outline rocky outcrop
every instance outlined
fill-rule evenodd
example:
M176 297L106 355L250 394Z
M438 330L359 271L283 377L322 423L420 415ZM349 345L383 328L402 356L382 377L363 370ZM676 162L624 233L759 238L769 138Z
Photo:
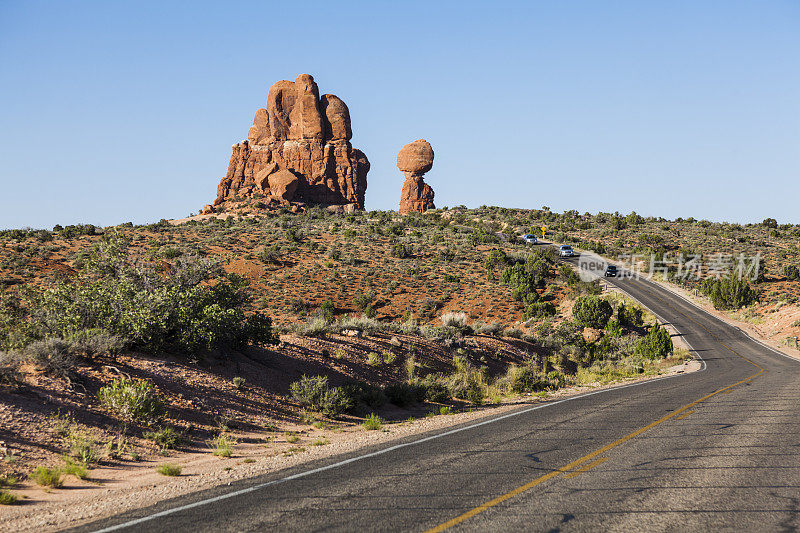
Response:
M429 209L434 209L434 190L423 181L423 175L432 168L434 155L431 145L425 139L420 139L404 146L397 155L397 167L405 174L405 180L402 190L399 211L402 215L411 212L417 212L422 213Z
M354 208L363 209L368 173L370 166L367 156L350 145L352 134L349 111L345 103L335 95L325 94L320 97L317 85L311 75L302 74L294 81L279 81L269 89L266 108L257 110L247 139L233 146L227 173L218 186L214 206L230 203L236 204L250 199L263 198L284 203L288 202L327 205L350 205Z

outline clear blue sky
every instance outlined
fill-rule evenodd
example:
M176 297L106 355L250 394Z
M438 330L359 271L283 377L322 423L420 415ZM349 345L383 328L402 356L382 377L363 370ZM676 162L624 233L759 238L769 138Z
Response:
M185 216L213 200L217 183L226 170L232 144L246 137L256 109L265 105L266 91L273 82L307 72L315 77L322 93L337 93L350 107L356 146L372 161L366 202L369 209L397 208L403 176L395 167L396 152L407 142L424 137L435 147L435 164L426 179L436 191L436 205L482 205L603 211L748 222L771 218L800 224L800 5L797 0L644 1L434 2L24 2L0 0L0 227L50 227L55 224L145 222Z

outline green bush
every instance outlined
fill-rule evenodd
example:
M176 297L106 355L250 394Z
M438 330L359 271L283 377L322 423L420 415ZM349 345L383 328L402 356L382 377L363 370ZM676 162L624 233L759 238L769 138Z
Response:
M723 310L734 310L751 305L758 300L758 292L750 287L749 283L745 280L733 277L718 279L710 277L703 279L700 285L700 289L702 293L711 298L713 304L716 309Z
M181 466L169 463L165 463L156 467L156 471L162 475L172 477L181 475L182 470Z
M11 493L0 489L0 505L14 505L17 501L17 497Z
M208 441L209 447L212 447L212 454L219 457L228 458L232 456L233 448L238 442L233 436L223 433L221 433L214 438Z
M147 425L151 425L159 422L165 418L166 410L164 401L154 385L148 381L136 379L118 378L110 384L100 389L99 396L101 403L108 409L127 422L141 423Z
M636 354L653 359L667 357L673 353L673 345L668 330L658 325L654 325L650 330L647 335L640 340L636 349Z
M789 280L794 280L792 281L800 280L800 268L795 265L786 265L783 269L783 273L785 277Z
M630 328L637 328L642 326L644 322L643 319L643 311L640 307L633 305L626 305L623 303L617 308L617 319L620 325Z
M535 302L526 306L524 314L525 319L536 318L543 318L556 315L556 307L550 302Z
M342 387L329 387L327 376L316 376L312 377L304 375L300 380L293 382L290 386L290 391L293 397L302 407L321 412L327 416L335 418L353 407L356 403L353 393Z
M355 405L363 404L372 409L377 409L381 407L386 403L387 399L386 395L380 387L364 382L355 382L347 384L343 387Z
M380 429L385 421L379 416L374 413L372 413L366 417L362 424L363 427L368 430L376 430Z
M589 295L578 298L575 302L573 309L573 317L575 321L579 326L599 329L603 329L613 314L613 309L608 301L596 296Z
M329 322L333 321L335 313L335 306L331 299L327 299L323 301L318 310L319 317Z
M449 401L453 395L447 385L434 379L427 379L426 377L425 384L426 389L425 400L438 403L443 403Z
M236 275L218 275L218 266L186 257L176 260L170 269L164 272L157 270L156 265L136 264L127 252L126 244L121 238L113 237L96 245L77 278L42 289L32 289L20 300L0 307L0 348L21 347L37 339L57 338L69 339L88 330L104 330L107 334L128 340L135 347L149 352L170 351L193 352L198 350L227 347L239 348L251 342L260 343L274 342L270 318L259 313L245 314L246 298L243 290L246 285L246 279Z
M63 484L63 473L61 469L57 468L49 468L40 466L34 470L31 476L32 478L38 485L53 488L60 488Z
M389 402L397 406L402 408L410 406L425 400L426 388L422 383L393 383L385 387L384 391Z
M174 428L167 426L154 431L145 432L144 437L152 441L157 445L158 445L162 452L168 449L173 449L182 441L182 435L176 431Z
M413 256L413 246L401 243L397 243L392 246L390 254L391 256L402 259L408 258Z

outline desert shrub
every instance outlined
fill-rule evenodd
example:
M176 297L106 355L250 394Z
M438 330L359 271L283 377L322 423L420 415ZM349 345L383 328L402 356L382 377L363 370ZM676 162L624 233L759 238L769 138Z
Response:
M385 421L379 416L374 413L372 413L366 417L362 424L363 427L368 430L376 430L380 429Z
M301 336L317 337L321 337L328 333L332 328L330 321L320 317L310 317L306 324L300 326L296 329L296 333Z
M147 425L151 425L160 421L165 417L166 411L164 400L154 385L150 381L135 379L120 378L115 380L110 384L100 389L99 396L101 403L112 412L127 422L141 423Z
M441 403L449 401L452 396L451 392L447 385L435 379L426 378L424 382L426 389L425 399L432 402Z
M124 338L113 334L102 328L93 328L76 331L66 339L71 345L71 351L81 353L89 357L92 357L99 354L105 354L115 356L124 349L126 342Z
M650 329L647 335L640 340L636 349L636 354L653 359L667 357L673 353L673 344L667 330L659 325L656 325Z
M38 485L53 488L60 488L63 484L63 473L61 469L57 468L49 468L41 466L35 469L31 475L31 477Z
M387 398L384 392L380 387L364 382L353 382L343 386L349 397L353 399L353 405L363 404L370 408L377 409L383 406L386 402Z
M407 407L425 400L426 388L422 383L413 382L415 383L393 383L385 387L384 391L389 402L399 407Z
M457 354L453 358L453 364L456 371L447 378L447 385L453 396L460 399L464 399L476 404L482 404L485 395L486 387L484 376L482 372L470 364L466 357Z
M477 322L473 324L473 328L476 334L487 335L495 335L503 330L504 326L498 322L482 323L484 322Z
M536 318L543 318L553 316L556 314L556 307L550 302L543 302L534 302L526 306L524 314L525 319Z
M762 225L763 226L767 228L771 228L774 229L778 227L778 224L775 218L767 218L763 220Z
M165 463L156 467L156 471L162 475L172 477L180 475L182 471L182 467L171 463Z
M536 392L542 390L546 387L542 374L532 365L528 364L523 366L514 365L510 365L505 374L499 381L507 389L512 392L519 393Z
M335 418L353 407L355 403L352 393L343 387L329 387L327 376L316 376L312 377L304 375L300 380L293 382L290 386L290 390L293 397L303 407L321 412L327 416Z
M620 325L630 328L637 328L642 326L644 322L643 317L643 310L639 307L634 305L621 303L617 310L617 319Z
M16 383L19 379L19 366L22 362L22 358L18 352L14 351L0 351L0 383Z
M335 313L335 307L331 299L327 299L323 301L318 310L319 317L329 322L333 321Z
M0 489L0 505L14 505L17 501L17 497L11 493Z
M700 285L701 292L711 298L714 307L721 310L738 309L751 305L757 301L758 297L758 292L750 287L749 283L745 280L733 277L718 279L710 277L703 279Z
M441 316L442 325L446 327L453 327L462 330L468 329L467 322L468 318L466 314L462 312L449 312L451 313L446 313Z
M442 302L436 299L432 298L424 298L420 303L420 308L419 312L422 317L429 318L433 318L438 310L442 307Z
M789 280L800 280L800 268L795 265L786 265L783 269L783 273L785 277Z
M67 342L60 338L46 338L46 339L35 341L24 348L23 353L27 359L37 365L48 374L64 377L70 376L73 372L75 364L75 360L70 351L71 345Z
M348 317L339 321L338 326L340 330L354 330L366 332L375 332L384 330L386 326L378 320L364 316L359 317Z
M589 327L599 329L603 329L613 314L613 309L608 301L596 296L580 296L575 302L573 309L573 317L576 323L583 327Z
M182 439L182 435L176 431L174 428L167 426L154 431L145 432L144 437L154 442L163 451L169 449L173 449L178 446Z
M409 244L397 243L392 246L390 254L391 256L402 259L408 258L413 256L413 246Z
M578 275L573 268L566 264L561 264L558 269L559 275L565 282L571 285L577 284L580 280Z
M65 464L61 469L63 474L74 476L79 479L87 479L89 472L86 462L76 461L69 457L64 457Z
M104 330L111 335L128 340L134 346L148 352L171 351L193 352L197 350L221 347L239 348L251 342L274 342L270 319L258 312L246 316L244 309L248 301L244 291L246 279L236 275L218 275L218 267L211 263L185 257L175 261L171 269L159 271L155 265L137 264L127 254L127 244L120 237L114 237L97 244L76 279L61 282L43 289L33 289L19 302L15 325L17 339L26 331L29 339L63 338L68 339L87 330ZM11 343L14 335L0 331L0 342Z
M374 352L370 352L367 356L367 361L366 361L369 366L378 366L383 363L383 359L380 353Z
M221 433L207 442L212 451L212 454L219 457L228 458L232 456L233 448L238 442L233 436L223 433Z
M375 292L371 290L368 290L364 292L359 291L356 295L353 300L354 305L360 310L363 311L371 306L376 296Z

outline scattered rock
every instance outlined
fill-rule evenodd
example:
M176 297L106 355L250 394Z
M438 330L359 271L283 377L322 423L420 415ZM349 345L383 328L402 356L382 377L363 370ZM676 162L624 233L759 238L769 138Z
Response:
M423 175L433 167L434 153L430 144L425 139L420 139L404 146L397 155L397 167L405 174L405 180L402 190L399 211L402 215L411 212L417 212L422 213L429 209L434 209L434 190L423 181Z

